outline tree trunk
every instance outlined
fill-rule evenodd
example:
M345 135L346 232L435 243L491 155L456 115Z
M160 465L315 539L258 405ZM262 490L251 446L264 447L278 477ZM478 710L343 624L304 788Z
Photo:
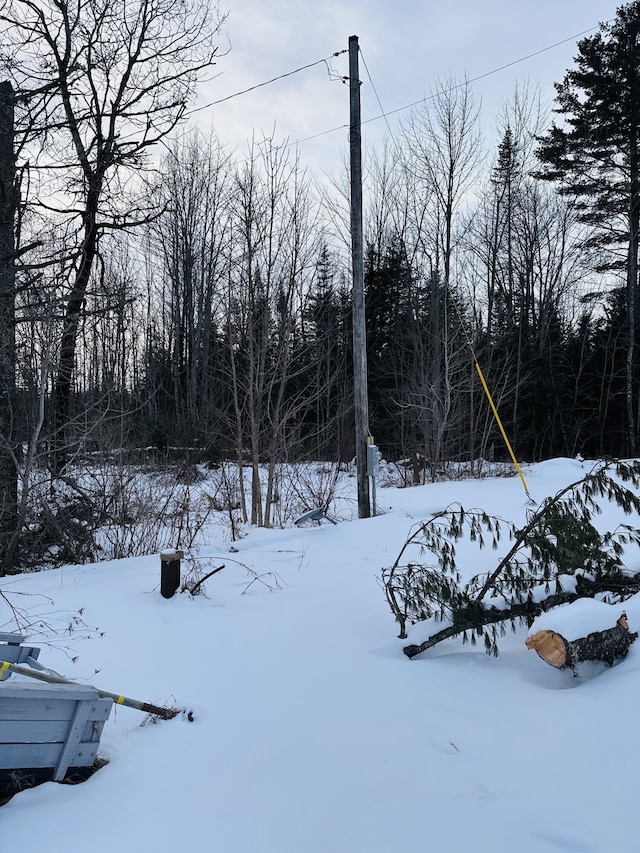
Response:
M85 297L97 252L98 237L97 214L99 204L101 180L96 178L96 186L88 194L84 212L84 234L74 283L66 306L54 392L55 400L53 450L51 463L53 475L57 476L62 473L68 460L70 443L67 428L69 420L72 385L74 372L77 341Z
M625 657L633 641L637 638L638 634L629 632L629 628L626 613L623 613L612 628L592 632L585 637L569 640L554 630L540 630L526 639L527 649L535 649L539 656L548 664L560 669L570 668L575 671L577 664L584 661L602 661L612 666L616 658Z
M14 125L14 96L10 82L1 82L0 87L0 577L12 569L6 562L6 553L17 524L17 486L18 472L16 466L14 428L15 369L16 357L15 324L15 220L18 203L18 195L15 184Z
M637 157L634 146L631 168L631 195L629 205L629 240L627 266L627 299L628 321L628 343L626 363L626 398L628 429L629 436L628 440L629 456L635 456L637 451L634 387L634 371L637 330L638 246L640 219L638 192L638 176Z

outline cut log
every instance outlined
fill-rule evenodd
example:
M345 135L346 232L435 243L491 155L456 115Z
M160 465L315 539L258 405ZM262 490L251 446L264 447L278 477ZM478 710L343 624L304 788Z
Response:
M527 638L526 643L527 649L535 649L539 656L550 665L559 668L570 668L575 670L578 663L585 661L602 661L612 666L616 659L626 656L630 646L638 636L637 632L630 632L626 613L623 612L613 627L591 632L585 636L569 639L557 631L548 629L538 630Z

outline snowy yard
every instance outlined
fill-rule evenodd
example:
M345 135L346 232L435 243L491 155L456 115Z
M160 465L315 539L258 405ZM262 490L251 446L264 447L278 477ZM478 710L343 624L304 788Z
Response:
M640 696L640 642L611 670L600 664L584 664L579 678L547 666L525 646L526 626L503 638L498 659L455 638L408 661L380 584L381 569L393 562L413 524L455 501L522 523L528 504L518 477L378 490L379 518L280 530L254 530L231 546L217 526L218 538L199 553L226 567L204 583L205 595L160 597L158 554L13 577L0 581L4 593L21 593L19 604L59 631L81 612L82 625L43 644L40 661L66 676L129 696L193 710L194 723L182 716L153 725L135 710L119 707L105 725L99 754L110 762L83 785L49 784L21 792L0 810L1 853L203 852L240 853L399 853L403 851L506 853L605 853L640 850L635 809L640 789L635 761L640 752L640 729L635 722ZM531 496L538 502L580 476L588 463L563 459L533 465L525 471ZM631 631L640 629L640 595L625 602ZM458 564L471 575L480 571L477 552L469 550L468 564L461 544ZM597 524L613 528L621 518L617 508L601 516ZM496 561L496 552L485 550L481 560ZM633 551L628 563L637 570L639 556ZM252 584L248 568L264 579Z

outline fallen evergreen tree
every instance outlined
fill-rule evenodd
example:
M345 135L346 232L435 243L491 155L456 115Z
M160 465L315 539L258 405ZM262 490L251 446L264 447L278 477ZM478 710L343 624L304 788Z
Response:
M581 598L605 594L618 602L640 590L640 573L631 573L621 561L625 546L634 543L640 546L640 528L622 523L614 531L602 533L593 525L593 516L601 513L603 503L614 503L628 515L640 515L640 462L603 462L530 512L523 528L478 509L466 510L457 503L413 527L393 566L383 569L383 583L388 603L400 626L400 638L407 638L407 626L424 621L426 639L418 645L407 645L403 651L411 658L444 640L461 634L464 641L475 643L482 636L487 653L498 655L498 638L506 633L506 624L532 623L534 618L552 607ZM456 543L466 538L481 548L489 545L496 550L505 537L513 543L492 572L476 575L463 583L456 561ZM434 559L425 563L425 553Z

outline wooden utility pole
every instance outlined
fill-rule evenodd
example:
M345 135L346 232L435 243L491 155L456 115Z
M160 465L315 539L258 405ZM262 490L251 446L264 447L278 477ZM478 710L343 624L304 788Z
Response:
M349 41L350 121L351 220L352 266L354 393L358 510L359 518L368 518L370 514L369 483L367 471L368 401L364 283L362 190L361 120L358 36L350 36Z
M14 128L14 93L10 82L0 82L0 577L10 571L12 559L7 557L9 544L16 530L17 518L17 473L13 451L16 346L15 333L15 222L18 202L15 181Z

